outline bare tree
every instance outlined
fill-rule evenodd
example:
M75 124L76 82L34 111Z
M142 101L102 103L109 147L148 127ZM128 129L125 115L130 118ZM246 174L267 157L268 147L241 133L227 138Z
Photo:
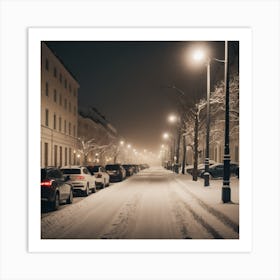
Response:
M86 165L88 164L88 158L89 154L94 152L95 153L103 151L108 148L109 145L101 145L95 142L97 141L93 138L89 140L85 140L85 138L78 138L79 142L78 154L79 152L83 157L83 164Z

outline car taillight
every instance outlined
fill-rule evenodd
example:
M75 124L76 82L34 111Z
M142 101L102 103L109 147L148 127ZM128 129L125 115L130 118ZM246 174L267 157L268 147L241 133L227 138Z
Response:
M96 177L98 178L102 178L102 174L100 173L98 173Z
M77 176L76 178L79 180L84 180L86 178L83 176Z
M41 182L41 186L47 187L51 187L52 185L53 180L46 180Z

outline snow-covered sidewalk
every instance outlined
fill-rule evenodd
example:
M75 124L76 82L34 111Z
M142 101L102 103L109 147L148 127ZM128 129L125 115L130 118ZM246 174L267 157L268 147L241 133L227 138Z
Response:
M200 178L196 181L192 181L192 176L188 174L185 175L181 174L174 174L174 179L196 198L206 204L218 211L222 213L234 222L239 224L239 179L235 177L230 177L231 199L231 203L222 203L222 191L223 179L218 179L210 180L210 186L204 188L204 180Z

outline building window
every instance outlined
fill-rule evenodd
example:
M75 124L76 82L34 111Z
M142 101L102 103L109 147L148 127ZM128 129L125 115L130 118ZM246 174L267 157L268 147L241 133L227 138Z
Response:
M48 70L49 70L49 63L48 59L46 59L45 64L45 69Z
M46 82L45 92L46 96L50 95L48 93L49 91L48 82Z
M53 73L54 77L57 77L57 70L55 66L54 68L54 72Z
M76 126L74 124L73 129L73 136L76 137Z
M67 109L67 99L64 99L64 107L66 111Z
M61 117L59 117L59 130L61 133L61 129L62 121Z
M59 148L59 152L60 164L60 168L62 165L62 146L60 146Z
M59 97L59 105L63 106L62 105L62 94L60 92Z
M65 77L64 84L65 89L67 89L67 79Z
M69 135L71 135L71 123L69 121L69 128L68 126L69 130Z
M48 126L49 126L49 111L47 108L45 111L45 125Z
M62 74L60 72L59 79L60 83L62 83Z
M65 159L64 164L67 165L67 148L65 146Z
M69 112L71 112L71 102L69 102Z
M44 164L46 168L48 165L48 143L45 143L44 146Z
M58 164L57 161L57 154L58 148L57 150L58 146L56 145L54 145L54 164L56 168Z
M56 104L57 100L57 93L55 88L54 90L54 101Z
M54 114L53 123L53 129L56 129L56 114Z
M73 149L69 148L69 163L71 166L72 162L72 150Z
M66 120L64 120L64 132L66 135Z

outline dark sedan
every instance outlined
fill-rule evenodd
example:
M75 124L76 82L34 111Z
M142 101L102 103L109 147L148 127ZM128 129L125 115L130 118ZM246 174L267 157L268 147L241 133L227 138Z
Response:
M126 172L124 168L121 164L109 164L105 166L105 168L110 177L110 182L117 181L121 181L125 179L126 177Z
M209 167L209 173L211 178L223 178L224 172L224 167L223 163L217 163L219 164L215 164ZM237 163L230 163L230 174L235 175L236 175L237 169L239 170L239 167ZM203 179L205 171L203 170L200 175Z
M128 164L124 164L123 166L126 172L126 177L132 176L134 173L134 167L132 165Z
M73 200L73 190L72 186L69 182L69 176L64 177L62 172L57 168L52 167L50 168L41 168L41 202L46 204L53 210L57 210L62 202L65 201L69 204L71 204Z

